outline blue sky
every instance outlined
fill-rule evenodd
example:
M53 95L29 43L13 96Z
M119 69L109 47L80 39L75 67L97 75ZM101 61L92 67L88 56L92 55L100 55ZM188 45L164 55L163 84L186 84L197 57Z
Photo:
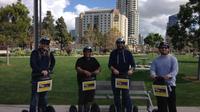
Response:
M115 1L117 0L70 0L70 5L64 9L66 10L64 11L74 11L75 10L74 7L79 4L81 4L89 7L93 7L106 8L114 8L116 4Z
M144 36L148 35L150 33L158 33L162 35L163 36L165 36L167 21L168 23L168 16L176 14L179 10L179 5L184 4L189 1L187 0L138 0L140 17L140 33ZM79 16L80 13L89 10L98 8L99 9L111 8L115 8L116 4L116 0L42 0L42 14L43 18L46 14L46 11L49 10L51 11L53 16L55 20L60 17L63 16L67 25L69 31L75 28L75 18ZM30 16L34 15L33 14L33 0L22 0L22 1L28 8L30 12ZM0 0L0 7L9 4L17 2L17 0Z

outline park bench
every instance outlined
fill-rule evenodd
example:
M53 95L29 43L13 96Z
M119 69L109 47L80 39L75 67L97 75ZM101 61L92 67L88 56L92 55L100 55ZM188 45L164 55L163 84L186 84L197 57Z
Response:
M9 58L10 50L6 47L8 46L0 46L0 56L6 56L7 65L9 65Z
M129 92L132 100L136 99L139 100L146 100L147 111L150 112L152 112L153 108L153 106L151 98L149 93L146 89L145 86L144 81L131 81L130 88ZM111 86L111 82L109 81L97 81L96 84L96 86L95 99L113 99L113 94Z

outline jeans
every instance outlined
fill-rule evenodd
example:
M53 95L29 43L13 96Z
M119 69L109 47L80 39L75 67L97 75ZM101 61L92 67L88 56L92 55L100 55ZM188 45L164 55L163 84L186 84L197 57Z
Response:
M46 112L47 102L48 92L44 92L38 93L37 90L37 82L33 82L32 85L32 90L31 99L29 111L32 112L36 112L36 108L38 107L38 112Z
M157 98L158 112L177 112L176 107L176 97L175 90L175 86L171 86L171 91L169 93L169 97L165 98L167 97L155 97Z
M115 78L113 77L112 77L111 82L114 98L114 102L117 112L121 112L122 111L120 110L124 110L122 112L126 109L126 112L131 112L132 108L132 102L129 94L129 90L127 89L123 89L115 88ZM121 103L120 97L120 93L122 93L122 101Z

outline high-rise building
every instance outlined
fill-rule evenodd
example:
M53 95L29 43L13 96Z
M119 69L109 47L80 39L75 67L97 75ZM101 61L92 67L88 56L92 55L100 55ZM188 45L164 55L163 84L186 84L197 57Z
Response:
M139 42L139 17L138 4L138 0L117 0L117 3L116 8L119 9L120 13L124 15L128 18L128 44L130 45L134 43L138 44Z
M107 33L111 28L115 28L118 29L122 36L128 41L128 20L126 16L120 14L119 10L115 9L101 9L99 10L93 10L87 11L83 13L80 14L76 19L75 25L77 33L78 34L80 38L84 36L84 32L88 31L89 28L96 29L103 34Z
M172 15L168 17L168 19L167 28L168 28L174 25L178 22L178 18L176 13L175 15Z
M172 15L168 17L168 21L166 31L165 41L169 42L170 41L170 37L168 35L168 30L167 29L177 24L178 20L177 14L173 14L175 15Z

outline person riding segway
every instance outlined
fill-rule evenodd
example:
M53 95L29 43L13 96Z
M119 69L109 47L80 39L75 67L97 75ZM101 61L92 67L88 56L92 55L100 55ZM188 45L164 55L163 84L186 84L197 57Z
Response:
M78 100L78 112L89 112L90 110L90 106L94 99L95 92L96 86L96 76L100 71L100 66L99 62L95 58L91 56L92 54L92 48L89 46L85 46L83 50L83 56L79 58L76 62L76 63L75 67L77 72L78 90L79 97Z
M120 37L116 40L116 44L117 48L112 51L109 58L109 62L108 66L111 71L111 82L114 98L114 106L112 104L111 107L116 107L114 108L116 109L109 109L112 110L116 110L116 112L120 112L126 110L126 112L132 112L133 108L132 107L132 102L129 93L129 76L131 76L135 67L135 64L134 59L131 52L126 49L125 48L125 42L124 38ZM122 101L121 103L120 96L121 96L120 93L122 93Z
M49 38L45 37L44 37L40 39L40 43L39 48L32 51L30 59L30 65L32 69L31 77L32 89L30 106L29 111L32 112L36 112L37 109L38 111L39 112L55 112L55 110L52 106L48 106L47 97L47 92L51 90L52 84L51 74L55 65L55 59L53 55L54 54L50 52L49 47L50 42Z
M158 47L158 49L160 53L160 55L154 59L151 65L150 69L151 77L154 81L153 90L155 97L156 95L158 109L157 112L177 112L176 105L176 91L175 93L176 85L176 77L178 73L178 62L175 56L169 54L170 50L169 48L169 44L165 42L161 42Z

